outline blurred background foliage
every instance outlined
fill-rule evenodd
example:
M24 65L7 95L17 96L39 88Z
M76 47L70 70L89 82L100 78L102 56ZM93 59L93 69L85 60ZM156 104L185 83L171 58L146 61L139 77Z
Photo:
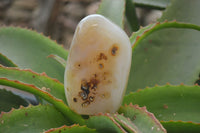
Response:
M49 36L67 49L70 47L71 42L76 26L81 19L86 16L90 14L94 14L98 8L101 0L0 0L0 25L3 26L3 25L10 26L10 25L24 27L35 30L38 32L42 33L47 36ZM145 26L150 23L154 22L162 15L162 11L168 3L162 3L157 11L154 6L154 9L141 7L140 1L136 0L136 11L139 22L141 26ZM130 35L130 31L128 31L127 25L125 21L125 29L128 35Z

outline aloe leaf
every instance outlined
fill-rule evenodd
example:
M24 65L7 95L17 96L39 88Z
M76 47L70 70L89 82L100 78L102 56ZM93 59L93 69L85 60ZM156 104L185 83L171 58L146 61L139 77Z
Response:
M62 82L63 82L63 79L64 69L62 65L53 59L49 58L46 57L51 54L57 55L65 59L67 59L68 52L62 47L58 45L57 44L57 43L42 35L30 30L20 28L8 27L3 27L1 28L0 29L0 53L4 55L11 60L20 68L24 69L29 68L38 73L46 72L48 76L55 78Z
M4 67L0 65L0 77L5 78L12 80L17 80L24 83L29 84L35 85L37 87L45 91L46 91L55 97L62 100L65 103L67 103L65 96L64 87L64 85L57 80L49 77L45 74L44 73L40 74L36 73L29 69L23 70L16 68Z
M131 105L126 105L121 107L118 112L121 113L123 113L124 116L130 119L130 120L135 126L138 131L136 132L149 133L166 133L166 131L160 123L155 117L152 113L148 112L145 107L139 107L138 105L134 105L130 104ZM123 120L122 117L121 120ZM124 122L127 123L129 122Z
M20 105L27 106L28 106L28 102L24 99L19 96L18 96L14 94L10 91L4 89L0 89L0 113L1 111L8 112L10 109L11 111L12 106L14 108L19 108Z
M125 0L101 0L100 6L99 7L97 11L97 13L102 15L109 19L123 29L124 25L124 21L125 5Z
M133 4L132 0L126 0L126 17L130 26L132 31L137 31L139 28L139 23L137 17L134 2Z
M58 128L54 128L44 132L45 133L97 133L95 129L91 129L85 126L74 125L70 126L64 126L66 125L63 126Z
M119 123L125 130L125 131L130 132L136 133L141 131L136 127L136 125L135 124L131 122L129 118L127 118L122 115L118 114L114 114L113 119L114 117L115 121Z
M25 91L29 92L42 98L55 106L59 111L63 113L64 116L66 116L67 120L71 122L72 123L80 123L78 124L83 125L85 122L83 118L82 117L71 110L69 108L62 100L56 98L50 94L46 91L42 90L38 88L33 85L23 83L16 80L9 80L5 78L0 78L0 85L4 85L12 87Z
M13 62L4 55L0 53L0 64L1 64L8 67L17 67Z
M147 89L136 91L138 92L131 93L124 98L123 104L127 104L131 103L140 105L141 106L146 106L148 111L153 112L157 119L158 119L162 121L169 121L171 120L176 121L181 120L186 122L188 121L192 121L198 123L200 123L200 118L199 120L200 114L200 102L199 104L200 98L200 87L196 85L197 86L190 86L180 85L178 86L166 85L164 86L156 86L152 88L145 88Z
M154 116L153 114L148 112L145 108L141 108L136 105L128 105L130 106L121 107L119 111L121 114L115 113L117 114L111 114L107 113L105 114L101 113L95 116L91 116L86 122L86 123L88 127L97 129L98 132L116 132L120 133L123 132L148 133L166 133L166 131L159 122Z
M31 105L27 107L22 107L22 106L18 109L13 109L9 112L7 113L1 112L0 119L0 132L5 133L19 132L22 133L37 133L42 132L50 128L54 128L59 127L65 124L68 125L69 125L69 123L65 117L56 109L52 106L48 105L43 105L31 106Z
M146 7L156 9L164 9L170 4L170 0L158 0L160 1L156 0L131 0L134 1L136 5L142 7Z
M138 51L138 49L142 50L141 49L143 46L143 44L141 44L142 41L146 39L146 37L156 31L167 28L185 28L192 29L200 31L200 26L192 24L187 23L183 23L174 21L170 22L165 21L165 22L162 23L158 22L154 24L151 24L147 26L142 28L138 31L133 33L131 37L130 36L130 40L133 46L132 63L129 80L127 89L127 93L128 93L135 90L139 88L144 88L145 83L151 86L153 86L155 82L156 81L152 82L152 80L157 80L158 83L164 77L157 79L155 77L150 80L143 81L144 78L146 78L144 75L144 77L140 75L141 76L136 75L139 73L144 73L139 70L145 68L145 72L146 70L148 75L145 76L148 76L152 74L152 71L149 71L147 67L149 67L149 64L155 63L158 61L150 62L153 60L149 60L155 55L148 51L150 50L146 48L143 49L143 51ZM160 65L159 65L155 67L157 68L158 66L161 70L163 68L160 68ZM137 65L140 63L144 63L139 65L141 65L142 66ZM144 55L146 58L144 59L143 60ZM154 67L152 67L152 68L154 71ZM146 57L146 56L148 55L148 57ZM163 75L158 75L161 76Z
M166 128L168 133L199 133L200 131L200 124L198 123L189 122L175 121L163 121L161 122L164 127Z
M174 21L170 22L166 21L162 23L158 22L153 24L151 24L145 27L143 27L138 31L133 33L131 37L130 36L130 40L131 42L133 47L133 51L134 51L138 44L147 37L147 36L156 31L167 28L179 28L192 29L200 31L200 26L194 24L186 23L178 22Z
M66 60L65 60L61 57L60 56L51 54L52 55L47 56L50 58L53 58L54 59L58 62L65 68L66 66Z
M96 116L90 116L90 118L86 121L86 125L90 128L94 128L98 131L96 132L109 133L125 133L126 131L122 128L120 124L116 122L116 121L113 117L108 114L99 114Z
M193 85L199 78L199 68L200 64L199 59L200 55L199 48L200 50L200 45L198 45L200 41L200 32L192 30L186 29L164 29L166 30L161 30L154 33L143 39L134 49L132 59L133 61L128 88L135 90L148 86L152 87L156 84L163 85L168 82L174 85L178 85L182 82L187 85ZM200 22L198 16L198 10L200 5L200 1L196 0L192 2L185 0L181 1L181 5L179 0L173 0L171 5L167 8L162 17L160 21L168 20L172 20L176 19L178 21L200 25Z

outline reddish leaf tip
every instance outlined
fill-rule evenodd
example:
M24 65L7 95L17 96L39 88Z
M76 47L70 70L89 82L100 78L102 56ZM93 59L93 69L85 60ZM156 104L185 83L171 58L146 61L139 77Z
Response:
M65 128L71 128L76 127L81 125L78 124L74 124L70 126L68 126L64 125L60 127L56 128L52 128L44 132L44 133L48 133L52 132L56 130L60 130L61 132L62 129L65 130ZM85 126L80 126L83 127L87 127Z
M56 56L52 54L51 54L46 57L48 58L52 58Z

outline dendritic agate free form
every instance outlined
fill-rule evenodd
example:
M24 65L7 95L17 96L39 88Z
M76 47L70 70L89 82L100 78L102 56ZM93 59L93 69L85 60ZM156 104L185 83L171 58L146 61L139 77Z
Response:
M85 114L90 115L95 114L101 112L107 112L112 113L118 110L121 104L125 91L130 69L132 52L130 41L125 32L113 23L104 17L100 15L91 15L86 17L78 24L71 46L67 62L65 73L65 92L68 103L70 108L76 112L80 114Z

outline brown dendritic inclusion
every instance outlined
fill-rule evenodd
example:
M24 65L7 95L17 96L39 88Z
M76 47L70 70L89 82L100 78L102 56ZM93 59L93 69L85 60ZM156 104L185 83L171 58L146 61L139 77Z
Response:
M95 95L96 93L95 92L97 88L97 86L99 82L97 79L97 77L95 73L94 76L88 81L87 82L84 78L81 82L81 86L80 87L81 91L79 93L79 97L81 97L81 98L84 102L82 103L82 107L87 107L90 103L94 101Z
M107 60L107 57L104 53L100 53L97 59L97 61L102 60Z
M81 98L83 102L81 103L82 107L87 107L92 102L95 100L95 96L97 92L96 91L98 85L101 79L105 81L107 79L108 75L109 72L101 71L101 72L97 74L93 74L91 79L90 80L82 79L80 87L80 90L78 96L79 97ZM98 63L98 68L101 70L105 69L104 68L104 63L107 63L104 61L108 60L109 62L108 57L105 53L102 52L98 54L97 55L95 58L95 63L100 62L102 63ZM117 54L118 48L117 44L113 44L111 48L110 49L111 55L115 56ZM73 101L76 102L77 102L77 98L73 98ZM109 79L107 82L108 83L112 83ZM78 62L78 67L82 66L79 63ZM96 79L98 78L97 75L98 75L102 78ZM105 94L100 95L103 97L104 97ZM110 59L112 59L111 57Z
M111 50L111 53L114 57L117 53L118 47L114 45Z

